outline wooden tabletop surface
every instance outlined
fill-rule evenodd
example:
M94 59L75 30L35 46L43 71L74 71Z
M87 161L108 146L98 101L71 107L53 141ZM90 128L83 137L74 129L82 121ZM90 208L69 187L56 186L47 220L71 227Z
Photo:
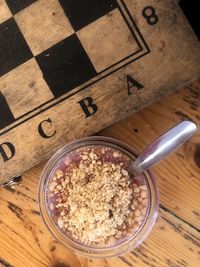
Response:
M40 174L45 162L35 167L24 174L21 183L14 189L1 189L0 196L0 266L8 267L12 266L19 267L101 267L190 267L200 267L200 130L198 134L193 137L176 152L153 168L160 191L160 206L158 219L150 235L142 245L129 253L110 259L86 259L74 254L56 241L47 230L40 216L37 203L37 188ZM200 81L199 81L157 102L126 119L104 130L99 134L116 138L131 145L140 152L157 137L176 123L188 118L200 125Z

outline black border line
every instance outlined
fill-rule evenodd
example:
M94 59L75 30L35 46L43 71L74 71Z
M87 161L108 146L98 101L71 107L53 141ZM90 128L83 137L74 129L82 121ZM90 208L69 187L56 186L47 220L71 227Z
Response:
M151 52L145 40L140 31L138 27L133 19L133 18L128 9L126 5L125 4L124 0L120 0L129 17L130 17L130 19L135 27L136 30L138 34L142 40L146 48L149 52Z
M139 41L138 40L138 39L135 33L131 27L127 19L120 6L119 5L118 3L118 7L121 14L124 19L124 20L133 36L138 45L138 46L142 52L143 49ZM130 12L128 13L126 9L127 14L130 16ZM122 6L123 5L123 1L122 0L118 0L122 2ZM134 26L135 26L137 27L135 23Z
M144 53L139 55L130 61L115 69L107 74L100 77L96 80L84 86L78 90L67 95L51 105L41 110L40 110L31 116L20 122L11 127L6 126L10 128L6 130L1 132L0 135L1 136L5 133L6 133L36 116L41 113L46 111L47 110L60 103L76 94L99 81L103 79L117 71L122 68L128 65L151 52L139 29L133 19L123 0L119 0L122 4L130 19L134 26L134 30L136 30L142 41L146 49L146 53L145 51ZM124 20L132 34L134 39L138 45L140 49L136 51L132 54L126 57L121 60L98 73L96 77L106 71L116 66L122 62L126 60L143 51L144 50L139 41L135 33L128 22L126 17L118 3L118 8ZM16 122L24 117L37 110L38 109L40 109L45 105L57 99L58 98L53 98L28 112L22 115L16 119L13 123ZM73 87L72 91L75 89Z

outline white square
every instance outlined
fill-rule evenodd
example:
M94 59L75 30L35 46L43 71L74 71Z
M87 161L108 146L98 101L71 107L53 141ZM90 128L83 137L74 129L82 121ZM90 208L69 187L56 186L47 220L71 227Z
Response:
M0 23L1 23L7 20L12 17L12 16L11 12L6 3L5 0L0 0Z
M26 40L33 53L35 56L44 51L50 47L61 41L72 34L74 31L61 6L57 0L41 0L34 3L17 14L15 16L16 21Z
M36 59L31 59L3 76L0 77L0 85L1 91L5 98L15 118L19 117L39 106L49 100L53 98L53 95L43 78L42 73L38 65L35 60Z
M124 20L119 10L116 9L85 27L76 33L77 34L82 44L95 68L97 72L100 72L115 64L136 52L140 49L132 34Z

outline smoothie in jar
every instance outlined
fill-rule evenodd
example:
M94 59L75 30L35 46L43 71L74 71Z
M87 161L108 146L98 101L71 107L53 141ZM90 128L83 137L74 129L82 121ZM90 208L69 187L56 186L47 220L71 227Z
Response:
M51 173L46 188L46 196L48 212L57 228L65 235L86 246L103 248L113 246L122 243L136 235L143 225L148 215L149 207L149 188L143 175L135 178L130 176L127 171L129 165L131 160L128 156L118 149L107 146L95 145L81 147L70 152L58 162Z

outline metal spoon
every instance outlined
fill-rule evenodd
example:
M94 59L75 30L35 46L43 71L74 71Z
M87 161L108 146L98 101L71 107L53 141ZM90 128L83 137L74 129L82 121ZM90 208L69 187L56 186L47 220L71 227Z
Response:
M193 122L189 121L184 121L169 130L156 140L141 153L137 159L133 162L131 164L128 169L129 174L134 175L132 176L137 176L141 174L146 170L148 169L173 152L178 148L192 136L197 130L197 126Z

